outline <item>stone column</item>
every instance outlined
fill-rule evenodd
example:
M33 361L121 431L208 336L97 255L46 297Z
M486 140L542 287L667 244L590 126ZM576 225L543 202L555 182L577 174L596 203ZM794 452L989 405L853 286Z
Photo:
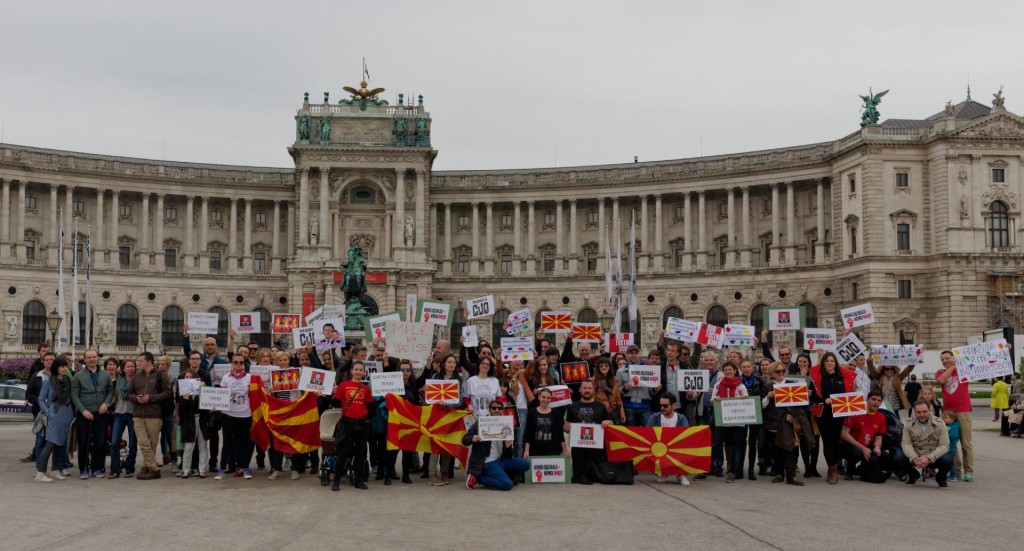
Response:
M622 250L620 242L622 241L621 228L621 222L619 214L619 200L617 197L612 199L612 207L611 211L612 221L612 235L610 240L612 249L611 253L614 257Z
M608 234L606 229L605 212L605 198L597 198L598 206L598 214L599 236L597 241L598 245L598 251L602 256L607 247ZM600 266L603 263L599 262ZM598 269L600 273L602 270Z
M208 235L209 219L209 197L202 197L201 201L199 227L199 244L198 249L200 257L200 273L209 273Z
M796 237L795 214L795 197L794 182L787 182L787 227L785 264L791 266L796 265Z
M416 177L415 197L416 201L416 231L415 242L417 247L426 247L425 232L425 197L426 193L425 186L425 175L423 170L416 170ZM488 255L494 255L489 252Z
M320 175L319 188L319 240L318 247L327 247L329 251L332 243L332 225L329 210L330 199L329 192L329 180L330 168L326 167L320 167L319 171Z
M824 234L825 230L824 211L824 179L819 179L817 183L817 189L816 204L817 208L816 217L816 222L817 228L816 232L815 255L815 264L821 264L825 263L825 239Z
M192 271L195 266L195 249L194 228L195 224L194 213L194 196L186 196L186 208L184 224L185 228L184 261L183 271Z
M119 222L120 216L119 199L120 191L116 190L112 190L111 222L110 237L110 262L111 266L120 267L119 252L120 254L119 239Z
M90 231L92 242L92 261L93 267L102 268L105 264L104 260L105 256L106 246L104 233L105 189L101 188L96 188L96 212L94 224Z
M560 198L555 204L556 208L556 257L559 259L555 266L561 266L561 260L565 255L564 238L565 236L564 225L563 202ZM560 268L555 271L561 272Z
M252 239L252 206L253 200L248 198L244 200L244 247L242 252L243 262L243 268L246 273L252 273L253 266Z
M741 208L743 241L740 256L740 262L742 267L750 268L751 264L751 254L752 242L750 218L750 192L749 187L742 188L742 206Z
M514 249L513 253L512 274L516 276L520 275L522 271L523 245L522 241L523 225L522 227L521 205L521 201L515 200L513 203L514 216L513 214L513 231L514 235L513 244Z
M536 241L536 232L537 222L535 214L535 202L532 200L527 201L528 207L528 241L526 254L527 260L527 275L533 276L536 275L536 260L537 256Z
M272 224L271 257L271 273L274 275L279 275L281 271L281 264L282 252L280 244L280 226L281 220L280 216L281 212L279 200L275 200L273 213Z
M737 264L736 252L735 219L735 187L730 187L727 191L727 237L728 241L726 249L726 261L725 265L729 267L735 267Z
M142 193L142 199L141 228L141 236L140 249L137 254L138 262L140 270L148 270L151 263L151 253L150 249L151 245L150 230L151 226L150 222L149 193Z
M394 248L399 248L407 246L407 245L404 241L405 231L405 169L397 169L396 174L395 207L395 215L393 235ZM410 242L408 246L413 246Z
M452 230L454 221L452 217L452 206L450 202L445 202L445 211L444 244L443 242L444 251L442 257L444 259L443 266L443 274L447 276L451 276L452 264Z
M65 192L64 225L66 233L65 237L67 246L71 248L73 241L73 237L74 227L73 223L74 217L73 204L74 190L74 186L67 184Z
M648 259L651 257L652 245L648 238L648 195L640 195L641 206L640 219L640 235L639 240L641 244L641 252L638 256L638 273L648 273L650 263Z
M698 234L697 269L705 269L707 266L708 255L706 235L707 226L706 221L706 212L705 191L698 191Z
M287 258L290 260L295 257L296 247L298 240L297 236L293 230L295 229L296 207L294 201L289 201L287 204L288 209L287 218L288 222L285 227L285 240L287 244Z
M485 275L490 276L494 275L495 252L493 236L494 232L494 222L493 203L489 201L486 204L486 245L484 253L485 265Z
M659 194L655 196L655 227L654 236L655 242L650 250L654 253L654 270L659 273L664 270L664 251L663 226L662 209L663 211L662 196Z
M239 249L237 239L238 213L237 204L238 199L233 197L230 199L229 236L229 241L226 262L227 260L227 273L233 273L237 272L237 260Z
M570 207L569 240L568 254L569 258L569 273L575 276L579 274L580 251L578 241L579 228L577 214L577 200L573 198L569 200Z
M0 258L5 259L10 256L10 228L12 220L12 211L10 203L10 180L4 180L2 184L2 194L0 194Z
M157 194L157 200L156 211L154 216L155 228L153 243L152 247L154 252L154 264L156 271L165 271L165 266L163 240L163 236L165 213L165 198L164 194Z
M780 206L778 201L779 197L779 193L778 184L771 184L772 216L772 228L770 262L770 266L777 267L781 265L780 260L780 253L782 248L780 244Z
M299 201L298 240L299 246L305 246L309 244L309 192L308 169L299 169L300 178ZM206 245L204 242L203 246L205 249Z
M475 200L472 204L471 230L472 238L472 253L470 265L470 273L475 275L479 273L481 254L479 234L480 225L479 214L479 205Z
M692 227L693 223L691 203L691 193L687 191L684 195L684 240L686 253L683 258L683 271L692 271L696 258L696 248L694 240L692 238Z
M431 253L429 256L431 260L437 260L441 258L439 251L442 245L442 241L438 232L438 218L441 205L438 203L431 203L431 212L429 228L429 234L430 236L429 245L431 249Z
M26 207L27 207L26 198L26 194L27 182L20 181L18 188L18 200L19 206L16 233L14 237L16 244L16 256L19 261L23 263L26 261L26 248L24 239L25 229ZM38 243L36 249L36 254L41 258L40 243Z

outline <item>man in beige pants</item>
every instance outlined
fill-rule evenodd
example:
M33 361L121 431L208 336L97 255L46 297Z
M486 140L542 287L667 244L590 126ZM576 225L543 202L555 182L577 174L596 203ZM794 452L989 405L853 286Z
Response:
M128 384L126 396L134 405L135 430L144 465L136 478L142 480L156 479L162 477L156 461L155 451L159 445L160 431L162 426L161 403L172 399L172 391L169 379L165 372L154 369L154 357L152 353L144 352L137 357L137 372Z

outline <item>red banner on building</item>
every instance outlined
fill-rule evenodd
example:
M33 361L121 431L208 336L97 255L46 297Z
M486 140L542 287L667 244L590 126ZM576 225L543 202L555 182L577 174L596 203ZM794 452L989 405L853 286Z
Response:
M367 272L365 275L365 279L366 283L373 283L386 284L388 280L388 274L384 272ZM344 274L343 270L338 272L333 272L333 284L340 284L343 280Z
M302 316L303 320L307 317L316 309L315 304L315 292L304 292L302 295Z

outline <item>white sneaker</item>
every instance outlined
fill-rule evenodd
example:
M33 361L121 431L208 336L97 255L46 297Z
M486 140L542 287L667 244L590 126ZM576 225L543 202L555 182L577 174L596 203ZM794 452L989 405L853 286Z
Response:
M683 486L689 486L690 484L688 477L684 475L681 475L677 477L678 483Z
M49 477L56 480L64 480L67 478L58 471L54 470L49 473Z
M225 471L221 470L217 472L219 473L214 477L214 480L223 480L224 478L224 472Z
M668 481L668 477L662 476L658 476L656 479L657 483L667 483Z
M34 482L52 483L54 480L48 477L45 473L37 472L34 478Z

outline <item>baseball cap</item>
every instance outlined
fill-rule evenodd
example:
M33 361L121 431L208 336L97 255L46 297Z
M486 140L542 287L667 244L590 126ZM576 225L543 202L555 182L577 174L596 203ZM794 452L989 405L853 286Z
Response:
M640 350L638 346L634 344L635 345L631 345L627 348L627 352L631 352L635 351L639 352Z

